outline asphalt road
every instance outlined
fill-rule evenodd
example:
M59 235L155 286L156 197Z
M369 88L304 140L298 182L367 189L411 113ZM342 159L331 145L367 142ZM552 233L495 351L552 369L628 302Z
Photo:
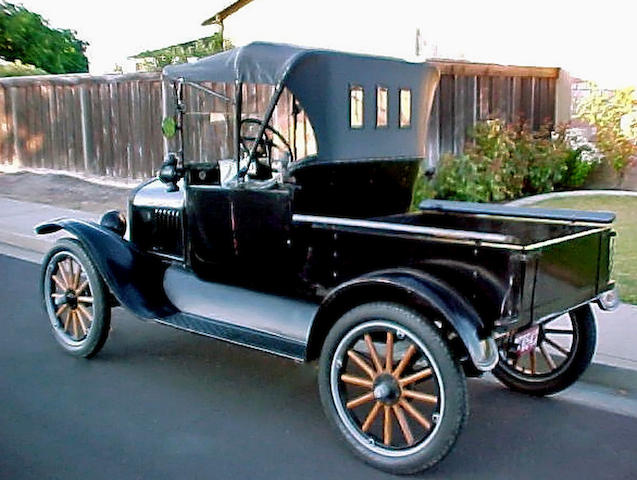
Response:
M245 479L373 479L390 478L353 458L328 427L320 407L316 385L316 365L298 365L268 355L137 320L119 308L114 311L112 332L104 349L94 360L75 359L63 353L52 338L37 295L38 265L0 255L0 320L3 326L0 343L0 479ZM637 479L637 419L570 402L562 398L534 399L510 392L489 381L470 381L471 418L455 449L439 467L420 477L435 479Z

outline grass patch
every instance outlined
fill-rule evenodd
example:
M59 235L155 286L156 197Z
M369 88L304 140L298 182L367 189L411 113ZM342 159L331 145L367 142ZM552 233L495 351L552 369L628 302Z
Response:
M617 281L621 299L629 303L637 304L637 197L623 196L612 196L592 195L566 198L557 198L539 202L533 206L548 208L564 208L582 210L598 210L615 212L617 216L614 227L618 234L616 242L613 278Z

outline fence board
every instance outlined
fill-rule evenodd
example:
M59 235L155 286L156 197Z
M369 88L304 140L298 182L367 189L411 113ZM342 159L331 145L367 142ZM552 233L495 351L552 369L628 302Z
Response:
M94 175L138 179L154 175L164 157L164 143L161 131L161 120L163 113L162 83L157 73L113 76L63 75L0 79L0 164L76 171ZM525 120L536 129L544 122L554 123L556 69L478 65L459 62L438 62L442 75L433 103L425 149L428 166L434 166L443 153L463 151L468 130L479 120L500 117L508 121ZM201 113L196 121L189 120L192 134L186 137L185 156L195 162L233 157L233 117L230 104L201 92L192 92L186 87L186 104ZM301 109L294 120L293 107L294 97L286 90L275 111L273 123L288 139L296 139L293 146L300 155L313 150L312 126ZM244 85L245 116L259 116L266 109L273 86L259 85ZM234 84L208 84L209 88L234 98Z

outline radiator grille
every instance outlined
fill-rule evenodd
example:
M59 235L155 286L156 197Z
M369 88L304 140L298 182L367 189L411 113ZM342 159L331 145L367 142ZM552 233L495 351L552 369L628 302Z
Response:
M166 208L154 208L146 207L144 208L138 208L133 215L133 240L139 247L143 249L174 256L183 257L183 242L182 211L178 209Z
M162 208L154 208L153 215L154 233L152 242L154 250L164 253L181 256L182 236L182 220L181 211L176 209Z

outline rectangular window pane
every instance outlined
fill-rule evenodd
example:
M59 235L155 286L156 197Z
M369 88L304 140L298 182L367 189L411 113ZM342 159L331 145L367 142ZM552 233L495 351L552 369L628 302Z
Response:
M376 127L386 127L388 124L388 89L383 87L377 87L377 112Z
M358 86L352 86L350 89L350 126L353 128L362 128L364 123L363 118L363 88Z
M408 89L400 89L400 101L399 108L400 106L399 124L400 128L405 128L410 127L411 123L411 91Z

